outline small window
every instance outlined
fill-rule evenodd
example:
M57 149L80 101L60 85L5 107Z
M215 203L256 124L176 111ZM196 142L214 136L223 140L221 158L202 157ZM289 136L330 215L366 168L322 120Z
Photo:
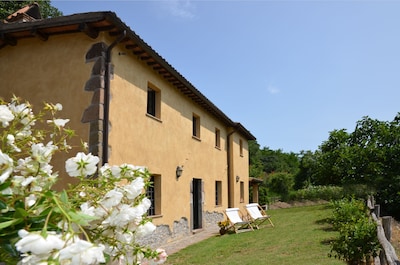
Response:
M161 102L160 91L149 87L147 93L147 114L148 114L159 119L160 119L160 108Z
M151 176L150 180L152 184L147 188L146 193L147 197L151 200L151 205L148 211L148 215L150 216L161 215L161 177L156 175L152 175L154 176Z
M240 138L239 142L240 154L240 156L243 156L243 142Z
M244 201L244 183L242 180L240 183L240 202L243 203Z
M192 135L197 138L200 138L200 117L197 115L193 114L192 123Z
M220 141L221 143L220 136L220 131L217 127L215 130L215 147L220 148Z
M216 181L215 184L215 205L220 206L218 205L222 205L222 182L220 181Z

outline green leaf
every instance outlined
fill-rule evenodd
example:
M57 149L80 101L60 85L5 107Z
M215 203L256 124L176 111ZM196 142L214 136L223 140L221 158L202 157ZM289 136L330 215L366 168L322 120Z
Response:
M3 190L7 188L11 185L11 182L5 182L0 185L0 190Z
M4 222L0 223L0 229L3 229L8 227L19 223L23 221L23 219L21 218L16 218L18 219L14 219Z
M14 205L15 210L17 208L25 209L23 208L25 208L25 204L22 200L20 201L16 201Z
M71 218L72 222L79 224L84 226L90 224L87 222L98 219L96 218L98 217L94 217L89 215L84 214L80 212L69 211L68 213Z
M29 216L29 214L25 209L21 208L16 208L16 212L15 216L18 217L25 217Z
M69 203L68 200L68 196L65 190L64 189L61 193L61 194L60 198L61 202L68 204Z
M4 202L0 200L0 210L7 209L7 204Z

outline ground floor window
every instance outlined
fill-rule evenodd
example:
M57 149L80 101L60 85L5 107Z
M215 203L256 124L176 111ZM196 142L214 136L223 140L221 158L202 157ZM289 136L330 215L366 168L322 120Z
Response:
M148 215L150 216L161 215L161 176L159 175L152 175L150 179L151 183L152 183L147 189L146 194L149 199L150 199L151 203L151 205L148 211Z
M242 180L240 183L240 201L241 203L244 202L244 183Z
M222 205L222 182L220 181L216 181L215 184L215 203L218 207L218 205Z

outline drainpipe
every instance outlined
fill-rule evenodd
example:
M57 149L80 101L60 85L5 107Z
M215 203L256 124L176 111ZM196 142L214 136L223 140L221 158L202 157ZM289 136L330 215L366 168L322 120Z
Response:
M230 208L234 207L233 204L231 193L231 187L230 189L231 183L231 143L230 145L231 139L230 141L231 136L235 133L235 130L231 131L233 132L228 133L227 138L227 174L228 192L228 207Z
M112 66L111 61L111 50L120 42L126 37L126 30L124 30L122 34L107 48L106 53L105 62L106 64L104 80L105 84L104 91L104 107L103 128L104 126L103 133L103 152L102 161L103 165L108 163L108 146L109 124L109 120L110 98L110 79L111 79L110 75Z

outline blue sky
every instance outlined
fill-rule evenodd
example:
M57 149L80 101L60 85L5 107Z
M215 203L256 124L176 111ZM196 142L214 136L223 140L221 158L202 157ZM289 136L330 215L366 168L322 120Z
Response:
M53 0L52 4L66 15L94 11L113 11L134 31L208 98L233 120L242 123L256 138L261 147L267 147L274 150L281 149L285 152L298 152L302 150L316 150L321 143L328 139L329 131L343 128L352 133L357 121L366 116L380 120L391 121L400 109L400 0L384 1L339 0L289 1L190 1L171 0L157 1L70 1Z

